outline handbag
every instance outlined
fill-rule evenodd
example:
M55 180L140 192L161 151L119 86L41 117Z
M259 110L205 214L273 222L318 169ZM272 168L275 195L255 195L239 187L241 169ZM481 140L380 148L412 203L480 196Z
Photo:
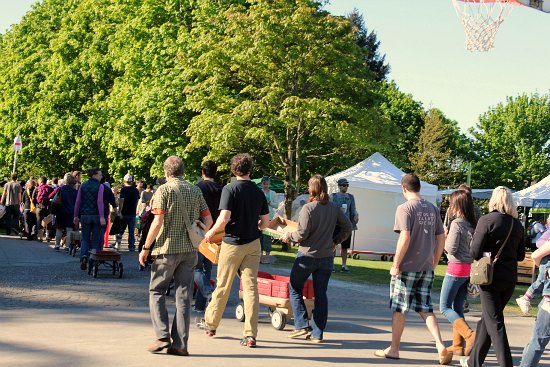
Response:
M31 214L32 213L36 213L36 207L30 193L30 189L27 189L26 192L28 196L30 205L29 205Z
M51 206L52 210L57 210L61 208L63 203L60 189L58 189L56 193L51 202Z
M184 222L189 238L194 248L197 249L204 238L205 234L204 228L204 224L199 221L190 222L185 205L184 206L185 201L181 192L177 184L173 185L178 196L182 203L182 208L183 212Z
M470 283L476 285L488 285L492 284L494 268L495 263L497 262L500 255L509 238L509 237L514 226L514 222L512 218L510 229L506 238L496 255L493 261L490 256L485 256L478 260L474 260L471 266L470 277Z

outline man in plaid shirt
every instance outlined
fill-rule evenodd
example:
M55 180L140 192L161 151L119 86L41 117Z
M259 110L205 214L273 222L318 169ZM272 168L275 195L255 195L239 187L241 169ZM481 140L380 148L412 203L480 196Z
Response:
M155 259L151 269L151 277L149 289L150 294L149 298L150 314L157 339L149 346L148 350L153 353L159 352L167 348L167 353L182 356L188 356L187 343L189 334L190 318L190 307L193 291L193 269L197 262L197 253L189 238L185 224L184 215L189 217L190 222L201 220L208 230L212 224L212 219L206 203L199 188L182 179L184 165L182 161L178 156L170 156L164 163L164 172L167 179L167 183L159 187L153 198L152 212L155 216L144 245L139 255L139 263L144 266L153 242L157 241L151 254ZM171 332L170 330L165 295L172 278L174 277L176 310Z

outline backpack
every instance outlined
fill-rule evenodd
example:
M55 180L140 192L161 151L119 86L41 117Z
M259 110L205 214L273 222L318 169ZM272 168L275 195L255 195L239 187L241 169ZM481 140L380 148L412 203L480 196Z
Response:
M50 186L46 185L42 185L37 188L38 192L36 197L37 203L42 204L47 206L48 205L50 201L49 196L53 190Z

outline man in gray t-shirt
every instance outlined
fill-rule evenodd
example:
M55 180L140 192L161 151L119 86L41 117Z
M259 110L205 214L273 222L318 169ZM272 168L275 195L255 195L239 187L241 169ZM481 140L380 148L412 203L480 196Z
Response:
M0 201L1 203L6 206L5 220L6 222L6 234L10 236L12 229L16 229L19 227L18 222L20 209L18 208L21 203L22 195L22 189L20 184L17 180L18 177L16 173L13 173L11 177L12 181L5 184L3 188L3 192Z
M388 348L376 351L375 356L383 358L399 359L400 340L405 326L405 315L411 310L416 311L425 322L436 343L439 364L449 364L452 360L452 352L448 352L443 343L431 301L431 292L434 276L434 270L442 254L444 246L444 231L438 208L420 196L420 179L415 174L406 174L402 180L402 190L407 202L399 206L396 211L394 229L399 235L393 264L390 273L392 277L390 287L390 307L393 311L392 320L392 343Z

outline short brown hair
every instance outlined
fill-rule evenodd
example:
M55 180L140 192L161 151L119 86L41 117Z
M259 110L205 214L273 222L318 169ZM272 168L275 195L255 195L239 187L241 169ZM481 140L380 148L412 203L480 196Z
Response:
M236 176L243 176L250 175L252 171L253 165L253 159L249 154L245 153L241 153L234 156L231 160L231 172Z
M163 167L164 171L171 177L181 177L183 174L184 170L184 166L183 162L180 157L176 156L169 156L165 161Z
M407 190L408 191L417 193L420 192L421 187L420 180L418 176L414 174L405 174L402 179L402 184Z
M318 201L322 204L326 204L329 201L328 188L325 178L319 174L315 174L310 178L308 182L309 198L308 202Z
M12 173L11 175L11 179L14 181L16 181L18 177L17 173Z

